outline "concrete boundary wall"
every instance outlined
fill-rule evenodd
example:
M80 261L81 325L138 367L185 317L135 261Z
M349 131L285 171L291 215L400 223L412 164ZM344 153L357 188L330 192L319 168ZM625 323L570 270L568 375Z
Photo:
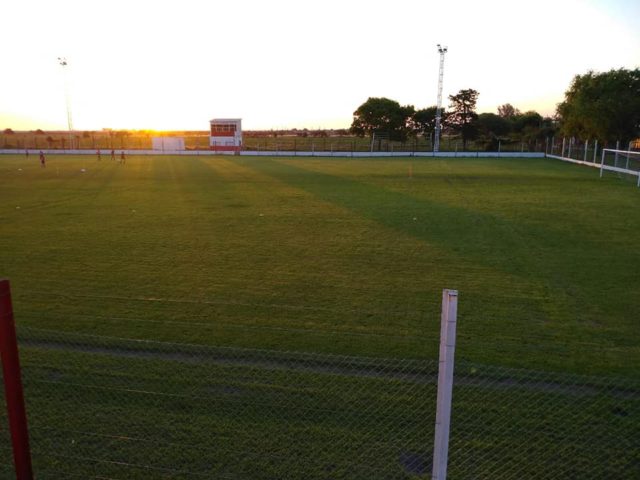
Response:
M544 158L545 154L541 152L412 152L351 152L339 151L333 152L325 151L242 151L238 154L245 156L271 156L294 157L331 157L354 158L397 158L401 157L452 158ZM116 159L123 152L127 155L161 155L194 156L234 155L236 152L225 152L206 150L143 150L115 149ZM83 155L96 156L96 150L29 149L0 149L0 154L25 155L26 151L31 155L37 156L41 151L46 155ZM108 159L111 149L100 149L101 155Z

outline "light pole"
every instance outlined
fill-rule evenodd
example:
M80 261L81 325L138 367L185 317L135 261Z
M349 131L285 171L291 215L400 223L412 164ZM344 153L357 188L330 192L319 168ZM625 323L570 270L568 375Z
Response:
M73 136L72 138L73 127L71 111L71 106L69 90L68 81L68 76L66 73L68 65L68 60L64 57L58 57L58 61L60 65L63 69L63 73L64 87L66 108L67 112L67 120L68 124L70 148L73 148Z
M441 127L442 99L443 82L444 64L444 59L448 49L447 47L442 47L439 43L437 46L440 55L439 74L437 105L436 115L435 136L433 148L435 153L439 151Z

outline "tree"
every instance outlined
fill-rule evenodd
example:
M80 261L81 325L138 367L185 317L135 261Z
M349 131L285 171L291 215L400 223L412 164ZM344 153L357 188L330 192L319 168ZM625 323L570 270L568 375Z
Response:
M448 115L448 124L450 128L456 132L461 134L463 142L463 149L466 149L467 141L474 138L477 133L475 122L478 116L475 111L477 100L479 94L476 90L470 89L463 89L458 92L458 94L449 96L451 112Z
M14 133L14 132L11 128L8 128L4 129L3 133L6 135L13 135Z
M514 130L520 133L526 130L538 129L541 128L543 120L542 116L538 113L534 111L528 111L523 114L519 114L513 118Z
M120 139L120 148L124 149L124 147L125 139L131 134L126 130L120 130L115 132L115 136Z
M432 106L425 109L415 111L410 120L410 125L412 132L416 135L422 135L426 137L430 137L434 133L436 120L437 108L436 106ZM444 110L441 113L441 122L444 126L446 122L446 114Z
M491 113L481 113L476 120L476 126L479 132L480 133L486 136L497 137L501 137L510 133L512 126L511 122L505 117Z
M398 102L385 98L377 98L371 97L359 107L353 114L354 118L350 129L352 133L362 137L366 135L370 136L374 134L386 134L390 140L405 141L410 131L410 120L416 109L412 106L401 106Z
M560 128L562 133L569 136L576 136L584 139L596 138L602 141L627 141L640 136L640 69L630 70L622 69L599 73L590 71L583 75L576 75L565 95L564 101L557 106L557 115L560 121Z
M476 128L483 141L485 147L487 151L497 151L499 148L499 144L500 140L506 140L505 136L510 133L512 126L512 122L508 119L492 113L481 113L476 120Z
M503 118L510 119L517 116L521 115L521 112L519 110L509 103L508 103L498 106L498 115Z

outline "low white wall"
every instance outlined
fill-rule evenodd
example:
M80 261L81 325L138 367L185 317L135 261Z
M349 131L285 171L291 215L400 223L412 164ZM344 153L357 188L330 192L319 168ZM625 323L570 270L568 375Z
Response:
M427 157L462 158L542 158L546 155L541 152L413 152L383 152L307 151L240 151L241 156L269 156L332 157L371 158ZM161 151L149 149L145 150L114 149L117 155L124 151L126 155L171 155L194 156L229 155L234 155L236 152L227 152L207 150L167 150ZM96 149L71 150L53 149L28 149L29 155L38 155L40 151L47 155L96 155ZM25 149L0 149L0 154L25 155ZM102 156L110 156L111 149L100 149ZM573 161L577 163L584 163L577 161Z

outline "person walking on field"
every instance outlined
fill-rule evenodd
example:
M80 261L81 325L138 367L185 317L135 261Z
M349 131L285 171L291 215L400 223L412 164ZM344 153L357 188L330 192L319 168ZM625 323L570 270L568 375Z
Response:
M101 153L99 149L96 152L98 162L99 161L101 160Z
M120 159L120 163L123 164L125 163L126 159L125 152L123 151L121 151Z
M111 151L111 160L114 160L114 162L116 158L115 157L115 151L113 148Z
M28 149L25 149L25 154L27 161L29 158L29 153Z
M44 153L41 150L39 156L39 157L42 169L43 168L46 166L46 161Z

